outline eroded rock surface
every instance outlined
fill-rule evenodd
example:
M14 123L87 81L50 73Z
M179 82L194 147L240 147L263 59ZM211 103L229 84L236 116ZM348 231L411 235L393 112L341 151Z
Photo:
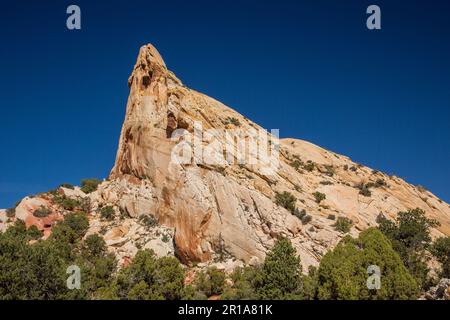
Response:
M333 227L337 217L349 217L354 223L350 233L355 236L362 230L375 225L379 213L394 219L399 211L420 208L442 225L433 231L433 236L450 235L450 206L430 192L407 183L398 177L390 176L353 162L348 158L301 140L262 136L258 134L259 126L230 108L211 98L188 88L168 69L157 50L151 44L141 47L136 64L128 81L130 91L115 164L108 179L99 186L97 191L87 195L77 187L73 189L60 188L58 192L69 198L80 199L89 204L90 227L88 233L102 234L110 250L115 253L122 265L126 265L140 248L152 248L159 256L177 254L183 262L205 264L225 262L220 268L227 270L243 262L254 265L260 263L279 236L289 237L299 253L305 270L311 265L317 265L323 255L344 236ZM35 225L48 236L52 225L64 216L64 211L49 197L24 198L17 208L13 218L6 217L6 211L0 211L0 231L16 219L24 220L27 226ZM285 190L296 197L296 207L311 217L311 221L303 221L276 203L275 196ZM242 154L228 148L236 139L250 146L242 159ZM99 213L104 206L113 206L115 215L109 222L102 219ZM51 209L52 213L47 218L35 218L32 212L42 205ZM278 157L261 158L251 146L269 146L270 154ZM324 194L326 198L319 202L314 195L315 191ZM370 194L361 194L362 186L369 186ZM194 151L198 145L205 147L199 152Z
M273 172L268 173L259 165L220 161L223 147L210 148L209 154L193 154L191 163L174 162L174 152L182 141L193 149L195 141L187 139L184 133L172 138L178 130L194 137L196 128L200 126L204 134L196 140L203 146L211 146L226 139L217 132L205 133L208 129L241 131L246 142L259 126L218 101L185 87L175 75L169 71L160 55L151 44L140 49L137 61L129 80L130 93L116 160L109 179L99 191L100 198L117 201L132 218L144 214L153 214L161 224L175 229L174 241L177 253L184 261L209 261L219 254L235 257L246 262L261 260L279 235L290 237L301 256L304 266L316 265L322 255L339 241L342 235L334 229L331 215L351 218L354 222L353 235L374 224L377 216L381 213L393 219L398 211L421 208L442 224L433 235L450 234L450 209L448 204L438 199L431 193L411 185L394 176L389 176L353 162L347 157L329 151L302 140L273 138L279 145L279 167ZM312 217L312 221L304 224L287 210L275 204L275 193L284 191L292 193L297 199L296 206ZM372 183L370 196L361 195L357 185ZM318 204L313 195L314 191L326 194L326 199Z

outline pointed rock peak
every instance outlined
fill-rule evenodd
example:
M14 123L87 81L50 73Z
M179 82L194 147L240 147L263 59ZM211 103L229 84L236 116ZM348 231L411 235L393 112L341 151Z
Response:
M163 59L157 49L151 44L147 44L147 45L142 46L139 53L138 62L153 63L162 66L166 69L166 65Z
M131 75L128 80L129 87L132 87L133 83L145 87L149 87L151 82L157 81L161 78L169 78L173 80L176 84L181 84L181 82L173 73L168 70L164 61L157 49L151 44L147 44L140 48L138 57L135 65Z

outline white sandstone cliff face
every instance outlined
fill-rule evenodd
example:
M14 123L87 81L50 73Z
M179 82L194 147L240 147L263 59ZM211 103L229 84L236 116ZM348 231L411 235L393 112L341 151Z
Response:
M205 155L194 154L192 163L179 164L173 161L174 147L186 137L170 138L175 130L183 129L190 133L195 133L194 127L200 124L203 129L238 129L244 133L261 128L233 110L213 99L183 86L180 80L166 68L164 61L153 46L147 45L141 48L136 64L129 79L130 93L116 160L108 182L103 184L97 194L100 200L120 206L132 217L149 214L155 216L160 224L174 229L175 251L184 262L211 260L219 252L247 262L263 259L266 252L280 235L289 237L301 256L304 267L317 264L323 254L340 240L342 235L333 229L334 220L328 219L329 215L350 217L354 222L353 234L375 224L376 217L382 213L392 218L401 210L421 208L442 224L434 234L450 234L450 207L429 192L420 190L398 178L391 177L354 163L348 158L323 149L304 141L292 139L280 140L280 162L278 170L268 174L259 165L219 162L205 163ZM290 191L297 199L297 207L312 216L312 221L305 225L288 211L275 204L275 192ZM372 195L368 197L361 195L355 185L362 183L374 182L383 179L386 185L371 189ZM214 133L200 138L200 143L205 146L225 138ZM313 162L314 168L311 172L291 165L296 160L306 163ZM327 199L318 204L312 195L317 191L324 193ZM216 154L208 157L215 157L223 151L219 146Z
M116 163L109 179L113 180L126 181L125 185L135 184L135 188L147 184L148 188L124 197L131 199L124 206L130 215L154 214L162 224L175 228L175 242L178 254L185 261L205 261L211 259L218 246L223 246L224 250L239 259L249 260L253 256L260 258L264 257L264 252L273 244L273 237L277 234L297 234L301 228L301 223L285 210L277 207L272 200L256 190L240 183L232 172L229 176L225 171L231 169L225 165L210 167L191 165L180 165L172 162L172 151L176 143L170 139L170 133L179 128L193 132L194 121L200 122L205 129L226 127L221 121L228 115L236 115L233 111L210 98L184 88L179 80L168 71L156 50L151 46L145 46L141 50L135 67L129 81L131 88L125 121L122 131ZM273 226L267 228L265 220Z

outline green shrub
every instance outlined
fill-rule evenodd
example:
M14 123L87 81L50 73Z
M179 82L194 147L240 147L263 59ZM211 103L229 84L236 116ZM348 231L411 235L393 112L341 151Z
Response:
M326 195L320 192L317 192L317 191L313 193L313 195L315 199L316 202L319 203L324 200L326 199Z
M350 231L353 224L353 222L351 219L344 217L338 217L337 220L334 225L336 231L338 231L342 233L347 233Z
M149 215L141 215L139 219L140 223L148 228L152 228L157 226L158 225L158 221L153 215L147 214Z
M371 191L369 189L370 185L368 186L364 184L361 184L359 187L360 190L359 193L360 194L366 197L370 197L371 195Z
M303 167L306 171L311 172L315 169L315 164L312 162L308 162L308 163L303 166L305 167Z
M355 186L360 190L359 193L360 194L366 197L370 197L371 195L370 187L371 188L378 188L387 186L387 184L384 179L380 179L382 178L378 179L377 178L376 182L369 182L365 184L364 183L360 183L359 185Z
M289 192L283 191L285 192L279 193L277 192L275 197L276 203L277 205L282 207L288 210L292 213L294 212L295 208L296 201L296 197Z
M184 292L184 271L179 261L174 257L169 257L165 257L159 258L156 264L157 266L154 277L154 284L161 295L167 300L175 300L179 299L183 296Z
M42 242L38 242L32 246L28 244L29 239L26 235L26 229L11 228L6 233L0 233L0 300L51 300L63 298L67 291L63 269L63 262L56 251L46 245Z
M88 236L87 236L84 242L86 251L88 255L97 256L99 256L106 252L107 248L106 249L106 244L103 238L97 234L92 234Z
M133 286L129 291L126 297L126 299L131 300L163 300L163 297L159 293L154 291L144 280L143 280Z
M85 213L83 212L77 212L73 213L70 213L65 216L64 221L60 224L66 226L72 230L77 238L81 238L84 236L88 229L89 225L89 221Z
M44 206L40 206L42 207L37 208L33 213L34 216L38 218L42 218L46 217L52 213L52 211L46 207Z
M27 231L27 233L28 237L32 240L36 240L40 239L43 235L43 232L40 230L34 225L32 225Z
M378 179L377 179L375 183L375 187L378 188L382 187L387 186L387 184L385 180L380 178Z
M62 184L59 186L64 188L73 190L74 188L74 186L73 185L68 183L63 183L65 184Z
M258 281L260 281L261 272L259 267L246 266L235 269L231 276L233 283L232 287L226 287L223 294L221 296L221 300L257 300L258 296L255 289L257 285Z
M47 190L47 194L52 195L54 196L58 194L58 189L52 189L48 191ZM38 193L39 196L41 196L45 195L45 193Z
M418 294L417 283L405 267L397 253L392 248L389 241L381 232L374 228L370 228L360 233L359 238L354 239L349 236L345 237L334 249L326 253L320 263L318 274L317 299L359 300L406 299L416 299ZM381 285L379 290L368 288L367 283L369 275L367 270L369 266L376 266L380 268L381 276Z
M431 252L437 259L441 264L441 268L440 277L443 278L450 278L450 237L448 236L446 237L441 237L437 239L436 239L431 248Z
M81 189L83 192L88 194L97 190L98 185L102 182L101 181L95 178L90 178L92 179L83 179L81 182Z
M409 210L405 212L399 212L394 222L387 219L382 215L381 215L376 219L379 224L379 229L390 239L398 241L408 248L415 250L415 251L425 249L431 244L431 240L430 229L441 225L436 220L427 218L424 211L418 208L413 210Z
M375 187L375 183L371 182L369 182L365 184L365 187L364 185L362 186L368 189Z
M290 299L299 298L301 291L301 268L300 259L297 255L289 239L281 238L276 243L272 249L267 255L261 270L260 278L257 290L258 295L262 300L273 299Z
M270 299L306 299L305 286L301 272L301 266L300 259L297 255L289 239L280 238L268 253L263 264L259 266L248 266L244 268L237 268L231 276L233 283L232 287L227 287L221 298L225 300L233 300L246 299L254 300L261 299L265 300ZM308 281L308 290L314 291L315 287L311 288L314 284Z
M225 287L225 276L224 272L219 270L215 267L209 267L206 272L200 272L196 281L196 288L203 293L208 297L215 295L220 295L223 291Z
M166 243L167 243L172 239L166 234L164 234L162 238L162 241Z
M89 197L85 197L78 200L79 202L79 206L81 210L82 211L88 213L91 211L91 201Z
M225 121L222 123L227 124L231 124L238 127L242 124L240 122L237 118L233 117L227 117Z
M68 198L68 197L64 195L62 196L56 196L53 198L55 202L56 203L63 207L65 210L72 211L76 208L79 208L81 205L80 201L76 200L77 199Z
M233 125L238 126L239 126L241 125L240 121L236 118L235 119L234 117L230 119L230 121Z
M329 165L325 165L326 172L325 174L331 177L334 176L335 172L335 170L333 166Z
M297 170L299 170L301 166L302 167L303 166L303 162L297 159L293 161L290 164L291 166Z
M318 281L319 281L318 276L318 268L313 266L310 266L308 270L308 275L302 275L302 286L301 299L306 300L315 300L317 295Z
M115 216L115 211L113 207L111 206L106 206L101 208L100 213L101 218L109 221L113 220Z
M0 300L68 300L95 299L100 288L108 286L112 281L116 265L115 256L105 253L87 258L81 254L83 245L82 238L88 226L88 221L84 214L70 213L60 222L53 226L51 235L47 240L42 240L30 245L29 240L42 238L42 233L34 225L27 230L23 222L17 222L3 233L0 233ZM67 267L74 264L78 265L82 273L82 285L80 290L69 290L66 285L68 276L66 273Z
M89 222L85 214L81 212L71 212L64 217L64 220L59 222L52 227L52 232L48 240L60 257L66 260L70 260L74 259L75 252L78 252L77 244L79 243L88 230Z
M117 296L120 299L145 300L156 300L167 299L171 300L180 299L184 294L183 290L184 272L178 260L173 257L165 257L158 259L152 250L143 250L138 252L130 264L119 272L116 282L112 285L113 296Z
M430 247L431 243L430 229L438 226L440 224L436 220L427 218L423 210L419 208L398 213L395 221L391 221L380 214L377 219L379 229L392 243L393 248L400 256L405 265L416 280L420 287L424 288L429 284L428 273L428 268L425 259L427 249Z

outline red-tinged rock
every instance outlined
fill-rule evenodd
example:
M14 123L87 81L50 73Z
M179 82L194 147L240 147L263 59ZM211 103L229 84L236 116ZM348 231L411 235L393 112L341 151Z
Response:
M15 215L16 213L16 218L22 220L25 224L28 229L32 226L35 226L44 233L43 238L45 239L49 237L51 233L51 227L59 221L63 220L63 215L56 210L51 202L47 199L40 197L25 197L16 208ZM48 216L44 217L36 217L33 213L38 209L43 207L47 208L52 211Z

